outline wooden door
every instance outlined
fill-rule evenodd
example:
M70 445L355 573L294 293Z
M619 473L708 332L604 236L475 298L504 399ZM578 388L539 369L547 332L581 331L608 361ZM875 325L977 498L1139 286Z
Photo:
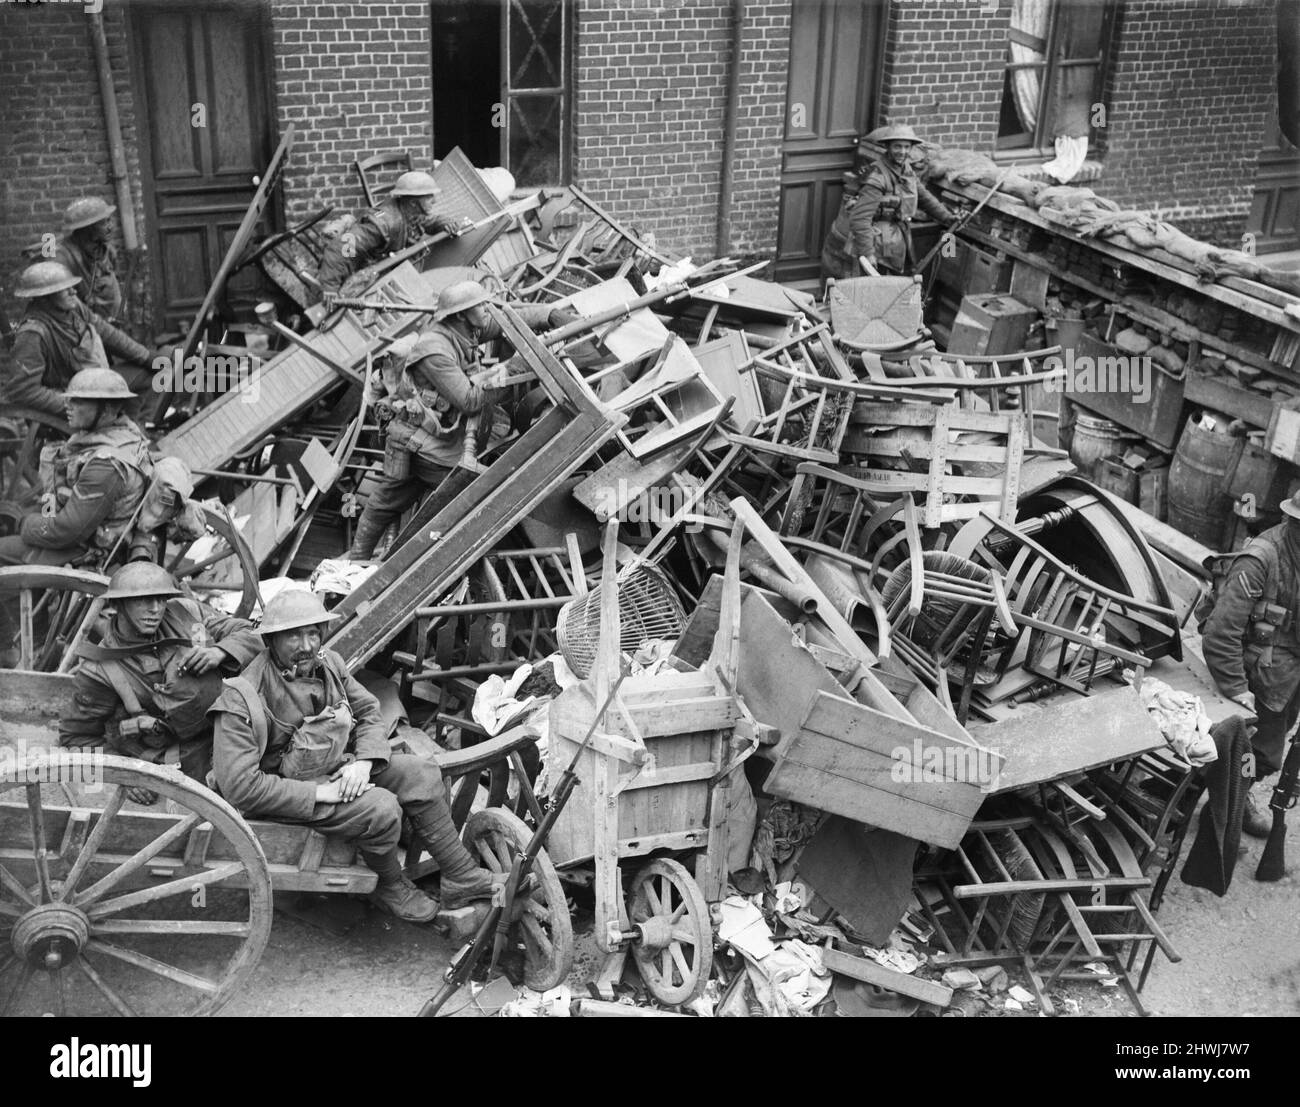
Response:
M275 147L269 80L268 18L265 6L252 0L186 0L182 3L145 1L127 6L132 26L132 58L137 104L142 112L143 179L154 292L155 325L165 331L182 331L198 309L253 196ZM255 265L236 273L227 284L226 311L246 315L266 287ZM278 196L268 207L258 238L278 227Z
M853 167L858 138L877 117L881 60L888 6L886 0L793 0L787 99L782 162L776 279L785 282L813 281L819 277L821 245L840 204L843 173Z

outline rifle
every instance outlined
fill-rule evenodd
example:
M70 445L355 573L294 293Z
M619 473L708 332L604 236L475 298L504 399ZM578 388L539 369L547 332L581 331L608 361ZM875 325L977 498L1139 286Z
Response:
M1286 812L1296 805L1300 790L1300 741L1293 737L1281 771L1271 797L1269 806L1272 813L1272 823L1267 841L1255 874L1255 880L1263 882L1276 882L1285 875Z
M435 996L426 1001L418 1013L418 1017L435 1017L448 998L467 982L491 941L492 955L489 972L494 970L504 947L512 919L514 902L550 832L578 782L576 771L579 760L588 747L602 719L613 701L626 674L622 672L599 709L584 739L559 781L551 798L551 804L523 853L515 857L499 902L495 899L487 915L480 924L471 943L463 947L453 959L444 975L445 983Z
M939 240L914 268L914 272L921 273L948 239L952 238L967 225L1001 187L1012 170L1010 166L1002 172L983 198L972 209L961 216L948 228L941 235Z

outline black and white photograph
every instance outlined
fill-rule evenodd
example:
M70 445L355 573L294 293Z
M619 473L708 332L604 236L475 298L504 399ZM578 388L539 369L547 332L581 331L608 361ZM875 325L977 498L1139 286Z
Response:
M180 1024L90 1023L101 1018L1032 1018L1045 1039L1013 1048L996 1031L912 1039L970 1068L913 1085L1022 1071L1102 1086L1249 1083L1286 1059L1243 1020L1300 1014L1300 0L0 0L0 1012L39 1035L6 1066L20 1077L171 1089L165 1066L218 1061L226 1036L182 1048ZM869 1040L886 1062L908 1027Z

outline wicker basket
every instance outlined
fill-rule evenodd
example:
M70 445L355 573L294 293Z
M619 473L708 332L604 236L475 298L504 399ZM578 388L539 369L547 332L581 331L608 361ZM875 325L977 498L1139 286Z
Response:
M620 622L620 650L633 652L646 640L678 638L685 626L685 612L674 590L662 571L655 565L644 562L634 562L624 567L616 576ZM577 676L584 679L589 675L597 653L600 631L600 604L601 588L597 586L584 596L569 602L561 608L557 621L557 639L565 661Z

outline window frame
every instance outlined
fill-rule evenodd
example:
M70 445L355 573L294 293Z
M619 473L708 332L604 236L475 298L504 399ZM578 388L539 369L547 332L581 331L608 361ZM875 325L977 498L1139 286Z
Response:
M1012 140L996 134L994 141L994 158L999 161L1031 161L1055 156L1054 136L1045 134L1045 116L1058 75L1063 69L1094 66L1095 72L1090 103L1104 102L1107 78L1113 57L1120 11L1120 0L1099 0L1103 13L1098 55L1086 58L1060 59L1059 54L1059 40L1064 31L1063 11L1072 0L1052 0L1050 11L1044 62L1013 63L1008 57L1001 65L1002 91L999 103L999 124L1008 91L1007 76L1014 71L1037 68L1043 75L1039 91L1038 110L1029 145L1007 145ZM1090 124L1088 134L1090 150L1094 148L1098 129ZM1009 11L1007 29L1008 37L1011 31Z
M557 86L515 89L511 84L512 66L510 35L512 7L518 0L501 0L500 43L500 100L505 114L500 139L500 164L514 174L515 170L510 163L511 136L514 128L513 104L515 100L541 96L558 97L560 133L558 155L561 179L541 183L519 184L519 188L557 187L572 184L573 171L575 82L574 77L576 46L576 0L557 0L561 7L561 44L560 53L561 83Z

